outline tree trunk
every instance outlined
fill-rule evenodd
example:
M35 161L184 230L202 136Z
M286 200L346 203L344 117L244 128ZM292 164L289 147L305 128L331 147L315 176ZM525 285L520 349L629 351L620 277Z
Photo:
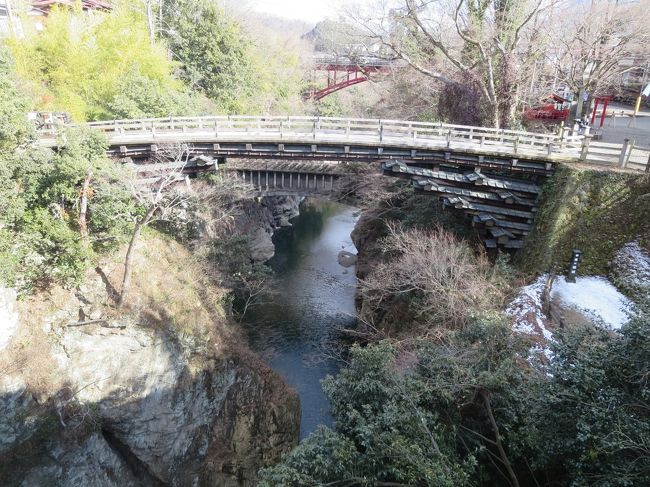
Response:
M494 128L499 129L501 126L501 119L498 100L497 102L491 103L492 119L492 123Z
M495 436L495 441L501 460L505 467L510 478L511 484L514 487L519 487L519 483L517 478L504 449L499 429L493 414L490 402L490 398L488 393L482 390L481 394L488 417Z
M578 95L576 107L573 119L579 119L582 118L583 107L584 103L583 99L586 90L584 86L581 86L578 92ZM573 127L573 120L570 120L569 122Z
M5 5L5 7L9 24L9 30L11 35L14 36L16 35L14 22L15 22L13 11L10 0L6 0Z
M88 170L85 177L81 193L80 207L79 214L78 223L81 235L85 242L88 238L87 216L89 186L93 175L92 171Z
M158 208L158 204L152 204L149 208L144 216L136 222L130 242L127 251L124 267L124 273L121 291L118 302L119 307L123 304L130 288L132 274L133 256L136 244L142 230L149 222Z
M154 15L152 7L152 0L146 0L147 21L148 29L150 44L153 48L155 41L155 26Z

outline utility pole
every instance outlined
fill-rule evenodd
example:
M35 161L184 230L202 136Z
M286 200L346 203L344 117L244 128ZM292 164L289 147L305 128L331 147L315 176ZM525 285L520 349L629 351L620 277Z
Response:
M648 69L650 68L650 62L647 62L642 76L640 90L638 97L637 97L634 110L633 115L628 125L628 128L636 125L636 119L641 107L642 98L644 90L646 86L647 77L648 73Z
M10 0L5 0L5 6L9 23L9 27L10 33L12 37L16 35L16 33L14 27L14 18L11 5Z

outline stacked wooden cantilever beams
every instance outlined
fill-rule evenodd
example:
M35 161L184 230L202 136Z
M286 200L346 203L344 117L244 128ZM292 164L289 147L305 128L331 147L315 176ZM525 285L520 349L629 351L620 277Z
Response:
M462 212L469 217L481 233L488 248L500 247L509 249L522 247L524 238L530 231L533 217L536 210L536 200L541 189L539 185L494 174L487 174L477 170L463 172L457 168L445 167L430 169L414 166L400 160L393 160L382 163L385 175L409 179L415 190L438 196L445 207Z

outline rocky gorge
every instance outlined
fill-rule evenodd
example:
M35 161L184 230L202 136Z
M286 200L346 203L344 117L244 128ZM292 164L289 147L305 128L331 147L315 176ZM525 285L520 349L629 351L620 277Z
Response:
M1 320L18 324L0 356L0 477L5 485L35 486L54 485L77 486L182 485L253 486L259 467L272 463L298 442L300 407L296 393L251 352L235 328L230 325L224 299L227 290L217 288L202 275L201 269L184 246L154 233L141 242L131 299L122 310L110 305L120 271L120 262L107 258L74 289L52 288L16 302L10 292L3 292ZM267 207L260 211L272 218L273 212Z

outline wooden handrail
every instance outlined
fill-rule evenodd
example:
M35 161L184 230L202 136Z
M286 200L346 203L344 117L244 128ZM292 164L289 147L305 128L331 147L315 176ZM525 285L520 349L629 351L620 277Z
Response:
M190 141L207 134L215 140L242 139L242 133L251 140L279 140L304 141L310 143L317 141L356 143L383 145L397 145L414 148L427 147L445 147L535 157L550 160L578 161L620 165L620 154L625 152L622 145L588 141L584 136L568 135L566 130L559 134L545 134L522 131L429 122L351 118L296 116L282 116L218 115L214 116L155 118L115 120L103 122L91 122L84 125L104 132L113 140L123 143L133 137L143 142L157 142L166 137L172 139L175 134L181 134ZM44 145L55 145L54 139L62 127L39 130Z

